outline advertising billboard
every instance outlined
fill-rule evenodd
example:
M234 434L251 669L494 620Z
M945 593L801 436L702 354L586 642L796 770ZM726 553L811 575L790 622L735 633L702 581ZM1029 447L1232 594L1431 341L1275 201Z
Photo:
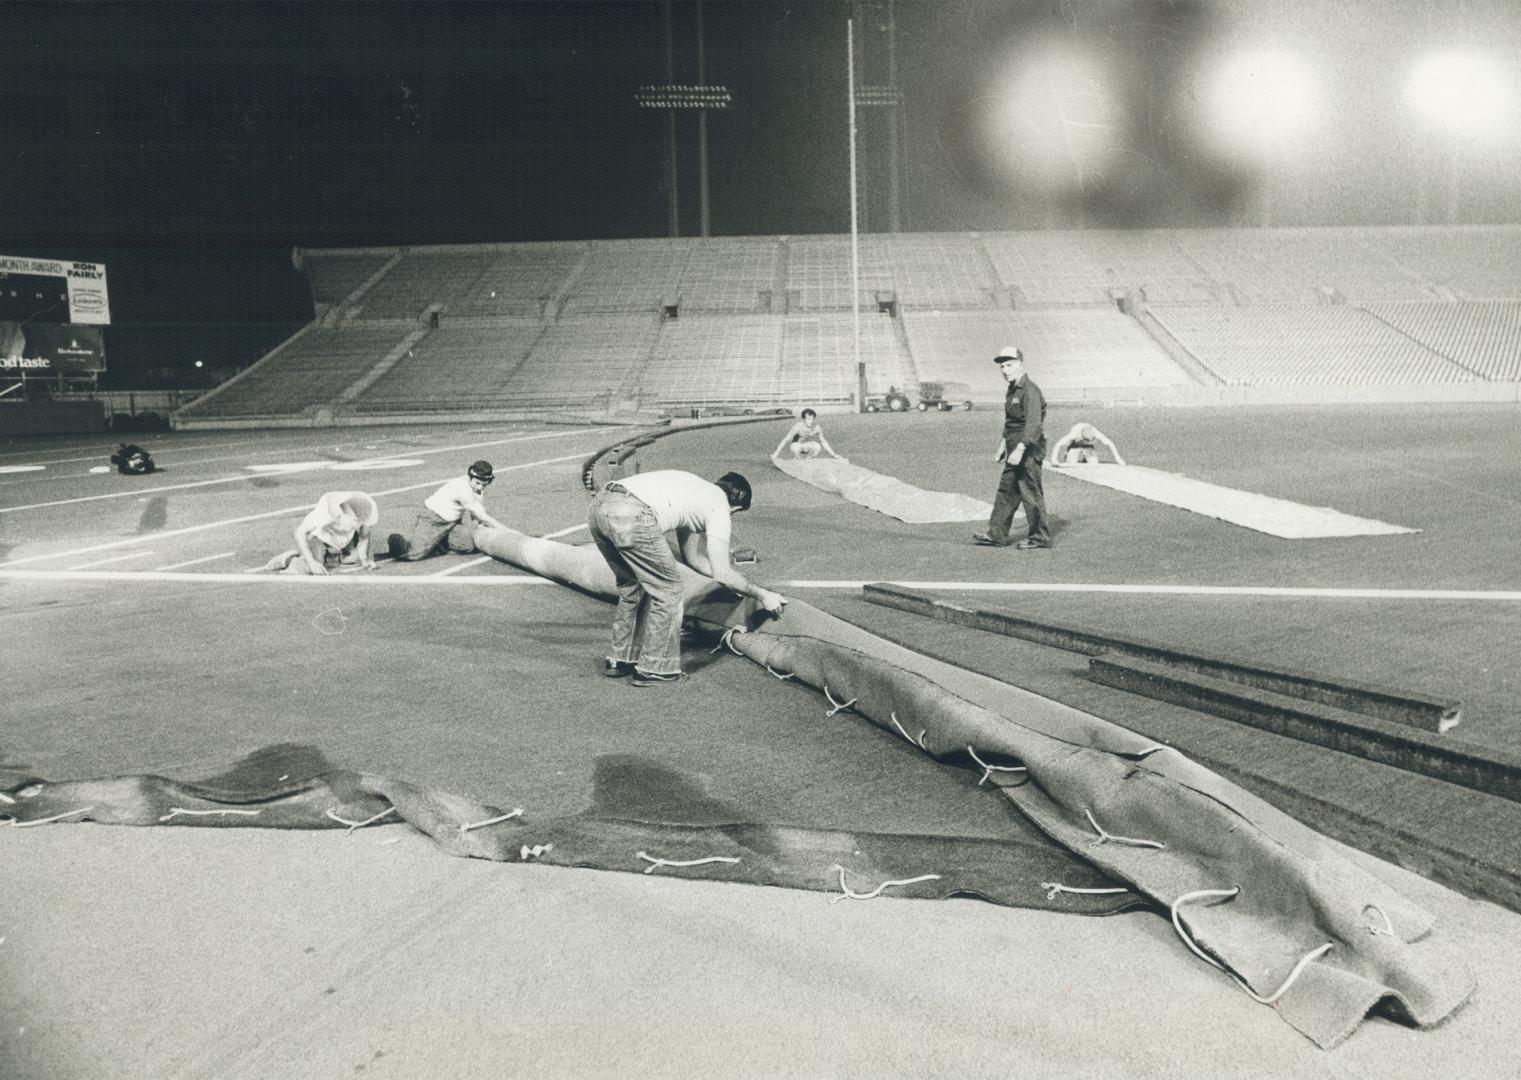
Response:
M105 370L104 349L101 330L98 326L37 323L24 324L14 321L0 321L0 371L7 375L29 376L63 374L68 375L99 373Z
M8 256L0 256L0 319L13 320L29 327L33 321L90 325L108 325L111 320L105 268L104 264Z

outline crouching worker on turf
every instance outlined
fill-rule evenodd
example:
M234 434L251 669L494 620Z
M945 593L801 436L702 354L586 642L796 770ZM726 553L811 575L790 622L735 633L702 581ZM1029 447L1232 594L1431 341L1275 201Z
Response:
M506 527L485 510L482 494L494 478L491 463L480 459L469 466L466 475L446 482L425 500L423 512L418 513L408 533L390 533L387 548L394 559L416 561L445 551L466 554L476 551L474 533L479 524L502 529Z
M376 568L370 550L371 531L378 519L378 508L373 498L364 492L327 492L294 530L295 548L274 557L263 569L298 574L324 575L340 566L353 566L368 569Z
M817 412L811 408L805 408L800 415L800 420L791 427L771 455L775 459L789 446L794 457L806 459L811 459L826 451L831 457L840 457L829 444L817 419Z
M768 613L779 614L787 600L780 595L750 582L730 563L731 513L749 508L752 490L744 477L731 471L714 483L681 470L661 470L635 475L607 484L594 499L589 518L590 533L615 577L618 598L605 674L613 678L632 674L634 686L650 686L683 678L679 645L684 605L678 560L738 594L755 598ZM674 548L666 534L674 532Z
M1092 425L1085 422L1078 422L1052 446L1049 456L1054 467L1062 467L1081 464L1101 463L1100 445L1108 449L1116 465L1126 464L1113 441Z

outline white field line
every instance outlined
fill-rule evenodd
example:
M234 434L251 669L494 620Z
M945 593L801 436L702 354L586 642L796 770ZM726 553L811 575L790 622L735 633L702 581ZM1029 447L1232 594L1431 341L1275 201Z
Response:
M153 537L160 539L276 517L307 513L311 508L310 502L299 505L176 529L156 532ZM103 543L65 551L35 555L0 563L0 568L17 566L42 560L62 558L99 551L110 550L141 542L138 538ZM582 459L585 453L576 453L568 455L507 466L495 470L500 473ZM437 486L453 477L446 477L371 493L376 498Z
M231 551L156 568L159 573L176 570L186 567L229 557L235 555L237 551Z
M103 581L137 583L156 582L238 584L263 583L295 583L322 587L456 585L488 587L558 584L552 580L534 575L477 575L466 577L442 577L438 575L356 574L331 574L320 576L281 573L253 574L242 572L203 572L48 570L0 570L0 580L65 581Z
M857 589L869 584L883 584L928 591L1094 593L1157 595L1243 596L1367 599L1469 600L1514 602L1521 601L1521 591L1487 590L1240 586L1212 586L1087 583L971 582L864 579L860 580L798 580L769 582L770 588L821 589Z
M785 581L769 583L774 588L858 588L866 584L889 584L927 590L1158 594L1196 596L1256 596L1286 598L1405 600L1521 601L1521 592L1461 590L1422 590L1207 586L1080 584L1031 584L860 580L856 581ZM216 583L299 583L322 586L361 585L365 586L474 585L489 587L557 584L550 579L536 576L473 575L469 576L363 574L322 576L209 572L174 573L158 571L0 570L0 580Z
M153 550L130 553L75 566L72 570L82 570L97 566L143 557L154 554Z
M19 506L0 508L0 514L39 509L109 499L147 495L163 492L248 481L252 474L240 473L233 476L181 484L147 488L134 488L129 490ZM490 446L583 434L608 429L602 428L588 428L560 432L540 433L534 435L418 451L418 455L471 450ZM362 460L383 460L397 455L376 455L371 458Z

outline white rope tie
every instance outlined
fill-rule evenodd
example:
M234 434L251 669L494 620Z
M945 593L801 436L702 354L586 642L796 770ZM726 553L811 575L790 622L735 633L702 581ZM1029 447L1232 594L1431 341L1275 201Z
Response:
M983 775L978 782L978 787L989 779L993 772L1028 772L1027 766L1001 766L991 765L983 761L977 754L972 746L968 745L967 750L972 759L985 770Z
M684 861L672 860L652 856L642 850L637 853L638 857L652 863L642 873L649 874L662 866L679 867L691 867L714 863L738 864L741 860L737 857L728 857L716 856Z
M348 834L356 830L372 823L394 812L397 807L393 805L365 820L357 822L348 820L340 816L334 809L330 808L326 811L326 816L348 827Z
M831 717L855 704L859 698L853 698L846 702L842 703L836 702L831 693L826 682L823 688L826 697L829 701L833 708L826 713L826 717Z
M884 881L869 893L855 893L849 888L845 876L846 872L843 866L838 866L842 895L836 896L831 899L832 904L846 899L861 900L868 900L876 897L889 887L904 886L924 881L941 879L941 875L935 874L927 874L908 879L904 879Z
M907 731L897 719L895 712L890 712L890 716L893 722L905 739L922 750L928 750L923 739L928 729L922 729L917 740L910 736Z
M1227 974L1243 991L1261 1004L1270 1005L1276 1002L1294 983L1308 964L1332 949L1334 943L1328 942L1309 952L1297 962L1284 981L1275 992L1267 996L1258 995L1237 975L1198 947L1183 928L1179 914L1179 908L1186 903L1204 897L1222 897L1233 898L1241 892L1239 885L1225 890L1206 889L1194 891L1179 897L1171 906L1171 918L1176 931L1192 952L1216 968Z
M461 824L459 830L461 834L477 829L501 823L513 818L520 816L524 813L523 808L519 807L505 814L475 823Z
M258 809L215 809L197 810L175 807L171 807L170 812L157 820L161 823L166 822L177 816L205 816L228 815L255 816L262 812Z
M764 665L767 672L776 678L783 681L794 678L796 673L790 673L782 674L772 669L768 662Z
M740 626L734 626L725 631L718 644L710 651L710 655L716 653L726 646L736 655L744 656L733 644L732 639L735 634L748 632L745 628Z
M1098 846L1107 842L1114 842L1122 845L1160 849L1165 849L1166 844L1156 841L1124 837L1107 833L1098 823L1091 812L1085 807L1084 813L1099 835L1096 839L1090 842L1089 846Z
M94 809L93 805L87 807L35 820L16 823L16 827L21 828L50 823L89 812Z
M1053 900L1059 894L1063 893L1089 895L1098 895L1128 893L1131 889L1124 887L1090 888L1080 887L1070 887L1054 882L1043 882L1039 885L1047 891L1046 900Z
M1376 935L1396 936L1391 921L1386 913L1375 904L1365 904L1362 910L1365 914L1369 910L1376 912L1383 921L1384 925L1382 929L1376 926L1370 926L1366 928L1371 935Z
M548 844L522 845L520 849L520 860L524 861L541 856L554 849L554 843L546 843Z

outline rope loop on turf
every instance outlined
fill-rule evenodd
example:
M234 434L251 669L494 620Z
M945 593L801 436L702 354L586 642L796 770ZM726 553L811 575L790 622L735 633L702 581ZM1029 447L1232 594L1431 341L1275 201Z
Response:
M835 701L826 682L823 688L826 697L833 707L826 713L826 717L831 717L855 704L859 699L854 697L848 701L841 703Z
M652 864L642 872L649 874L661 867L691 867L715 863L738 864L741 860L737 857L714 856L690 860L673 860L652 856L642 850L637 853L637 857L645 860Z
M846 872L844 866L837 866L842 894L831 898L831 904L847 899L858 900L868 900L876 897L888 888L909 885L924 881L940 880L941 874L926 874L911 878L884 881L868 893L855 893L849 887L846 880Z
M1024 766L1000 766L992 765L982 760L977 754L974 748L969 744L967 748L968 753L976 763L984 769L983 775L978 782L978 787L989 779L993 772L1027 772L1028 768Z
M1104 895L1111 894L1129 893L1131 889L1124 887L1090 888L1084 887L1070 887L1054 882L1041 882L1040 887L1047 890L1046 900L1054 900L1058 894Z
M473 830L498 824L519 816L524 813L523 808L519 807L507 813L478 822L459 825L459 832L463 834Z
M234 808L197 810L177 807L171 807L169 813L160 817L158 821L163 824L178 816L219 816L223 815L246 816L257 816L261 811L257 809L232 809Z
M1179 910L1183 905L1198 899L1212 897L1233 898L1241 893L1240 885L1227 889L1208 889L1198 890L1182 895L1171 905L1170 912L1175 930L1191 951L1211 965L1225 973L1247 994L1261 1004L1271 1005L1284 995L1302 973L1308 964L1331 950L1334 943L1327 942L1306 954L1294 966L1283 982L1272 994L1264 996L1256 993L1239 976L1199 948L1182 926Z
M1158 849L1165 849L1166 845L1161 842L1143 839L1130 838L1111 834L1105 831L1098 823L1089 809L1084 808L1084 813L1098 834L1097 838L1090 842L1089 846L1098 846L1107 842L1111 842L1127 846L1143 847Z

